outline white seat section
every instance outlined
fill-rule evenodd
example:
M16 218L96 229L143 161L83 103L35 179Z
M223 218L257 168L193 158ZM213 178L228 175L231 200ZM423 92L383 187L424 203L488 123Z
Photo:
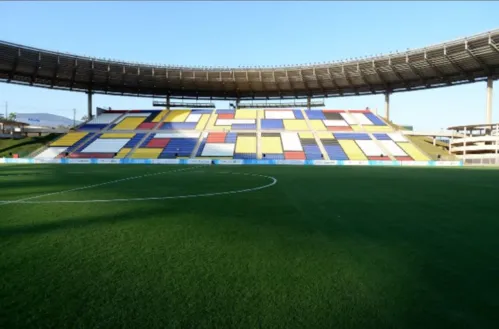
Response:
M393 141L398 142L406 142L407 140L403 134L399 132L394 132L392 133L388 133L388 135Z
M235 154L234 153L235 144L225 143L206 143L202 153L202 156L206 156L227 157L231 157Z
M199 132L177 132L173 133L158 133L154 135L154 138L197 138L201 135L200 134Z
M201 117L202 114L193 114L191 113L187 118L185 121L185 122L189 122L193 123L194 122L198 122Z
M347 113L340 113L340 114L349 125L355 125L358 123Z
M88 122L90 124L109 124L118 118L122 115L124 115L121 113L104 113L100 115Z
M390 153L394 156L407 156L406 152L399 147L395 142L387 140L382 140L378 142L381 142L385 149L387 149L389 153Z
M98 139L96 140L80 152L82 153L117 153L127 144L130 139L109 139Z
M384 156L386 155L381 148L377 145L375 141L369 140L357 140L356 142L362 150L366 155L367 156L378 156L382 155Z
M346 127L350 125L345 121L343 120L323 120L325 126L340 127Z
M295 117L293 111L285 110L266 110L265 113L265 118L268 119L294 119Z
M363 114L365 113L351 113L352 116L362 125L370 125L374 124Z
M283 146L283 150L286 151L303 151L303 149L300 142L300 137L299 139L298 133L290 132L282 132L281 134L281 138Z
M119 123L125 119L125 118L130 117L142 117L146 118L152 113L150 112L142 112L138 113L129 113L123 114L123 116L117 120L116 124Z
M61 153L65 152L68 148L69 147L50 147L48 148L39 154L35 156L35 159L54 159L58 155Z
M234 124L255 124L257 120L253 119L219 119L216 121L216 125L227 126Z

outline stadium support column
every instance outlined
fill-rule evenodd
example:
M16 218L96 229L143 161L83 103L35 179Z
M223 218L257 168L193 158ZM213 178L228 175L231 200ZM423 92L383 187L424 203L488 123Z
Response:
M167 95L166 98L166 109L169 110L170 110L170 104L171 106L170 99L170 95Z
M236 104L236 109L238 109L240 104L240 97L237 97L236 99L236 103L235 106Z
M87 94L88 96L88 120L91 120L93 116L92 111L92 92L90 89Z
M390 120L390 94L391 93L387 92L385 94L385 117L389 122Z
M486 117L486 123L488 124L492 124L492 106L493 86L493 81L492 77L488 77L487 82L487 88Z
M311 108L311 96L307 96L307 109L310 110Z

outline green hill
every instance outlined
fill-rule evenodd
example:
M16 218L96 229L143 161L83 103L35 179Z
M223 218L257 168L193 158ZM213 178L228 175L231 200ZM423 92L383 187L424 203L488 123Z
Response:
M57 138L61 134L47 134L49 135L38 137L29 137L22 139L0 139L0 157L9 157L11 153L14 154L19 154L20 157L25 157L39 148L43 146Z

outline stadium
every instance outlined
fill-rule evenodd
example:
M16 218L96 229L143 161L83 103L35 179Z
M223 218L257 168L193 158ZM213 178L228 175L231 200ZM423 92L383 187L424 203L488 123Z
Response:
M228 67L152 64L79 55L0 39L0 87L16 85L24 89L85 95L85 120L78 121L52 115L20 114L0 119L0 201L1 327L9 328L496 328L499 261L497 210L499 150L499 124L493 121L493 86L499 75L499 29L419 48L363 58L302 65ZM424 90L442 90L470 84L484 84L484 121L451 126L445 130L410 129L393 121L392 97ZM368 95L382 98L384 109L368 107L340 108L325 105L332 99L361 97ZM152 101L151 108L95 106L95 96L133 97Z

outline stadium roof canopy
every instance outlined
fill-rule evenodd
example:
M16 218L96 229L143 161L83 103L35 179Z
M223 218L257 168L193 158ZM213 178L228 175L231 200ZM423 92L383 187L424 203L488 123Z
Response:
M485 80L489 77L496 80L499 75L499 29L493 31L419 49L379 56L326 63L289 66L229 68L219 67L183 67L163 65L153 65L87 57L33 48L8 42L0 41L0 81L48 88L117 95L160 97L169 95L173 98L198 99L231 99L250 100L330 97L388 93L448 86Z

